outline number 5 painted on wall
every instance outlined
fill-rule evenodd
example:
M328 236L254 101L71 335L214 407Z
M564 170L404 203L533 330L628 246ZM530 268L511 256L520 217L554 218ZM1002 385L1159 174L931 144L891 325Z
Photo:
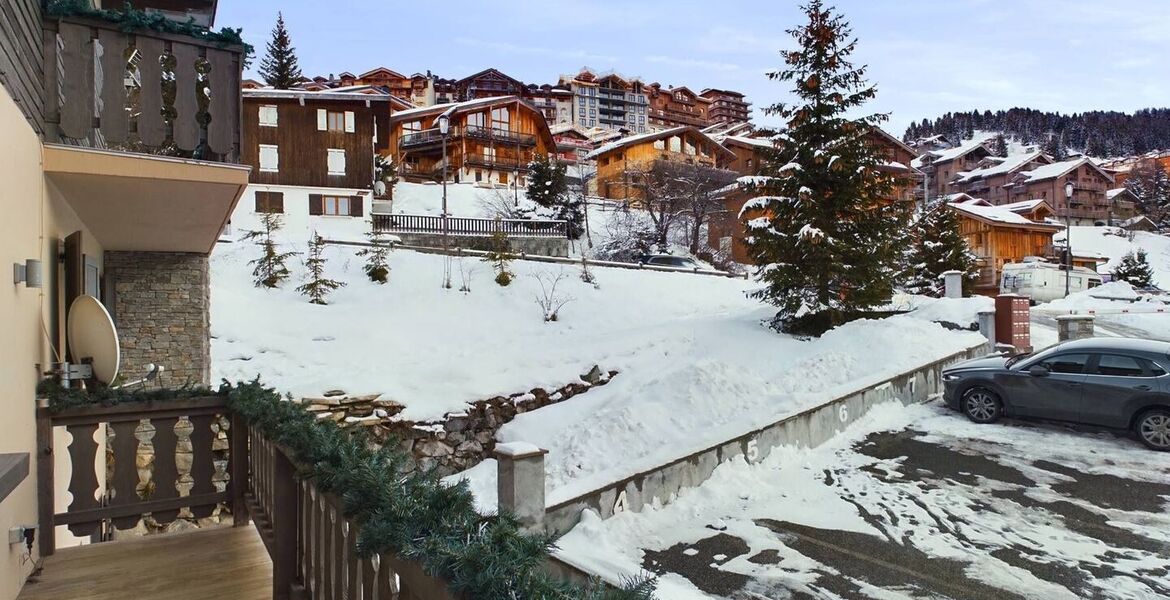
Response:
M755 463L759 457L759 453L758 444L756 439L752 439L747 442L747 448L746 457L749 463Z

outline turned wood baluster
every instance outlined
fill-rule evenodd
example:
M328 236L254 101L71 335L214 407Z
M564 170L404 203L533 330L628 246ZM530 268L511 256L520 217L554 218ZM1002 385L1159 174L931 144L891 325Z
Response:
M192 461L190 474L193 484L190 492L192 496L217 493L213 479L215 472L213 450L213 444L216 436L213 427L216 415L199 415L190 417L190 421L192 428L190 435ZM191 506L190 510L193 517L199 519L210 517L214 512L216 504Z
M162 70L160 60L164 52L164 40L147 36L136 36L135 44L140 56L138 65L141 84L139 91L139 109L137 123L137 131L140 141L148 147L161 147L166 140L165 122L163 117Z
M69 450L72 472L68 489L73 497L68 509L70 513L81 510L99 508L102 504L94 497L99 487L95 467L95 461L97 456L98 444L94 439L99 424L86 424L84 425L71 425L66 428L72 439ZM74 535L95 537L100 535L99 521L80 523L67 526Z
M152 442L155 455L152 481L155 486L150 500L161 500L177 498L179 494L176 484L178 480L178 473L176 459L176 454L178 438L175 428L179 418L172 417L161 419L153 419L152 422L155 427L155 433ZM174 521L178 514L179 509L153 512L152 516L159 524L164 525Z
M140 444L135 432L142 423L138 420L110 423L114 436L112 446L114 465L113 479L107 485L113 492L113 496L109 501L110 506L122 506L141 502L138 491L140 480L137 464L137 457ZM141 520L141 514L113 519L112 523L118 529L132 529Z

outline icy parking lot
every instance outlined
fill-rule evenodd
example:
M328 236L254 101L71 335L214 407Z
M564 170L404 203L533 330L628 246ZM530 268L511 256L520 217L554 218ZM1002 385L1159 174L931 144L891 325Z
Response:
M587 513L581 524L560 540L562 558L614 580L645 570L658 574L660 599L898 598L1011 599L1111 598L1150 599L1170 597L1170 455L1145 450L1137 442L1111 433L1016 421L978 427L938 404L906 407L892 404L876 408L867 419L825 445L813 450L779 449L761 464L727 463L703 486L686 492L673 504L639 513L624 513L604 522Z

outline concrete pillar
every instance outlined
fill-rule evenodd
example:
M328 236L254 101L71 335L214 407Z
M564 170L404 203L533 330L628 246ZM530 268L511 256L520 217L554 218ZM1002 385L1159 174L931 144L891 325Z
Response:
M962 286L963 272L956 270L943 272L941 276L944 280L945 298L962 298Z
M1058 337L1059 341L1065 341L1089 338L1094 337L1094 316L1090 315L1062 315L1056 317L1058 328Z
M524 530L534 532L542 530L545 511L545 478L544 457L547 451L525 441L496 444L494 455L497 461L497 475L498 509L500 513L509 513L515 516Z
M977 312L977 320L980 333L993 345L996 343L995 310L987 310Z

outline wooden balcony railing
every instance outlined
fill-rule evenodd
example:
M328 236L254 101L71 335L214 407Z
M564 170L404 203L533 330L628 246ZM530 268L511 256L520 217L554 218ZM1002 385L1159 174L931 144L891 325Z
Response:
M404 149L409 148L414 148L442 144L443 136L438 128L424 130L415 132L407 132L403 133L399 140L399 147ZM448 141L457 138L459 134L459 128L455 127L450 130L447 137Z
M466 138L495 141L500 144L507 145L534 146L536 143L536 136L532 134L523 133L500 128L493 128L471 125L463 127L463 134Z
M45 67L44 105L47 141L135 152L171 155L233 163L238 161L240 144L241 76L242 46L222 46L186 36L148 31L125 33L112 23L94 19L45 17L43 34Z
M39 512L43 530L50 533L58 525L66 525L73 534L97 542L110 540L117 530L134 528L147 513L159 525L171 524L185 508L194 520L212 516L218 508L230 510L234 523L244 522L243 485L239 483L246 477L246 444L240 437L242 426L234 421L223 397L211 396L162 402L79 407L53 412L46 406L37 409ZM73 470L67 488L73 499L64 512L56 513L54 482L54 429L62 426L72 438L66 450ZM38 535L42 557L55 552L54 534ZM140 457L150 468L141 473L138 467ZM147 448L154 459L145 460Z
M490 169L505 170L513 170L527 173L529 161L500 156L487 156L477 153L470 153L463 156L463 162L464 166L477 166Z
M341 502L337 497L318 491L312 480L299 478L296 457L267 439L258 429L246 427L250 450L250 466L246 498L249 511L273 561L273 600L285 600L292 598L334 599L349 598L381 598L405 600L456 600L442 580L428 575L417 564L400 560L388 554L366 558L359 557L356 546L359 528L344 516Z
M447 217L447 231L450 235L467 236L490 236L501 231L510 237L525 238L568 238L567 222L559 220L522 220ZM443 232L443 216L429 215L373 214L372 218L374 231L392 233L440 234Z

